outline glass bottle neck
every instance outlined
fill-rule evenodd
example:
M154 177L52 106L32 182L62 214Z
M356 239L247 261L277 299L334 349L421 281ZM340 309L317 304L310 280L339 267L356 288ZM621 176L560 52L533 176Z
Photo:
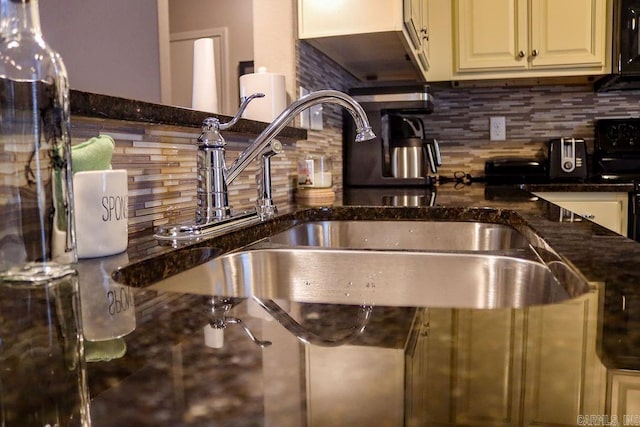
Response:
M16 35L23 33L30 33L33 35L41 37L42 36L39 17L38 0L0 0L0 31L3 35L10 34Z

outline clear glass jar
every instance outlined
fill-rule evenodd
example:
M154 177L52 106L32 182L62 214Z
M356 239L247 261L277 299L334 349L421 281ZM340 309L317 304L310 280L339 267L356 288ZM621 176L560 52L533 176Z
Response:
M298 160L298 188L328 188L332 186L332 161L331 157L319 155L308 155Z
M66 276L74 269L77 260L74 231L70 141L69 85L66 70L60 56L47 45L41 32L37 0L0 0L0 216L3 222L0 241L0 280L29 281L30 274L40 278L47 275L53 278Z

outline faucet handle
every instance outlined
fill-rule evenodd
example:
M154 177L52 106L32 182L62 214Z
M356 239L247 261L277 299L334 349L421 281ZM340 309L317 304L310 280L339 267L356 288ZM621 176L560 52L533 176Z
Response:
M245 110L250 101L256 98L260 98L266 95L263 93L256 93L244 98L236 115L227 123L220 123L220 120L216 117L209 117L204 120L201 127L201 134L198 138L197 141L199 145L209 147L220 146L224 146L225 144L224 138L220 135L220 130L225 130L236 124L239 119Z
M231 121L224 123L219 124L219 130L223 130L227 129L236 124L239 119L244 112L248 105L253 99L257 98L261 98L266 95L263 93L255 93L247 97L242 97L242 102L240 106L238 111Z

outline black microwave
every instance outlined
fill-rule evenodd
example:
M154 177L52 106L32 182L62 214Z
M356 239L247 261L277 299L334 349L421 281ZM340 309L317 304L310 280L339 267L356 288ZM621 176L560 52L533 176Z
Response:
M594 86L597 91L632 89L640 89L640 0L613 0L612 70L612 74L599 79Z

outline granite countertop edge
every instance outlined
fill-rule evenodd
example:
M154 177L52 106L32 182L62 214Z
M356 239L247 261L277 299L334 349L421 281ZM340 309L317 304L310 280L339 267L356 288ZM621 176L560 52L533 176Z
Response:
M70 90L70 108L72 116L79 116L93 118L131 121L145 123L200 128L204 119L208 117L217 117L223 122L229 121L232 117L223 115L194 110L188 108L165 105L75 90ZM225 132L249 135L256 135L263 131L269 123L245 119L240 119L235 125ZM279 137L296 140L307 139L307 130L288 126L279 133Z
M534 193L537 192L629 192L634 191L634 183L612 183L608 182L604 183L600 182L549 182L551 183L527 184L522 185L523 189Z

